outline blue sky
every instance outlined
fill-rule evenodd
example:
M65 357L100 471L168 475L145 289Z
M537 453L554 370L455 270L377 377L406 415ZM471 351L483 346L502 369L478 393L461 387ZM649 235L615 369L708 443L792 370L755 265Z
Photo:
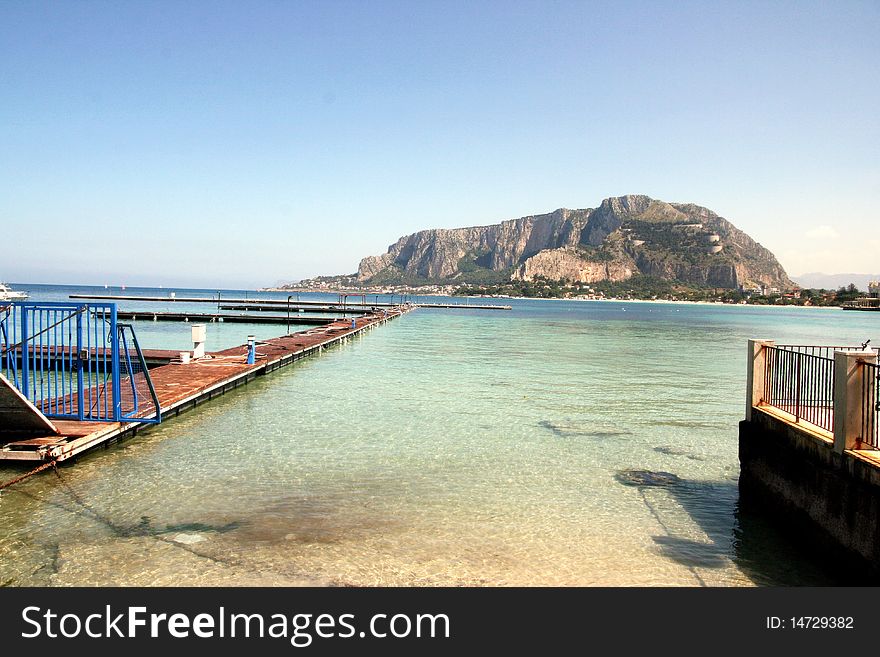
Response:
M0 244L0 279L38 282L258 286L315 275L354 272L361 256L381 253L400 236L423 228L479 225L562 207L596 207L604 197L633 193L708 206L773 250L790 273L880 271L880 3L874 2L229 2L0 2Z

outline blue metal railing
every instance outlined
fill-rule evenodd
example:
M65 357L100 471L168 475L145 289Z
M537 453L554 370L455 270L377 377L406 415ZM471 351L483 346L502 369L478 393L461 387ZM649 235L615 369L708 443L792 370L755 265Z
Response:
M120 401L121 417L125 419L137 419L143 421L157 423L161 421L161 411L155 390L142 352L133 327L129 324L118 324L118 334L121 353L123 357L120 363Z
M53 302L13 302L0 309L0 370L47 418L86 421L122 421L130 419L158 423L161 419L159 404L142 354L131 326L117 324L116 303L92 304Z
M2 305L0 308L0 349L3 349L0 359L0 369L3 369L7 379L14 381L18 381L18 373L17 360L13 358L7 358L5 352L7 345L11 345L15 343L15 328L9 320L12 313L11 305Z

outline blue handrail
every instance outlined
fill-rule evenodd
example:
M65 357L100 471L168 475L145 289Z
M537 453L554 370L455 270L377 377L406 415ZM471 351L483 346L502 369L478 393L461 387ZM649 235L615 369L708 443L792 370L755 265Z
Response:
M159 403L132 326L117 324L116 303L10 302L0 309L0 370L47 418L118 422L135 419L144 422L159 422L161 418ZM129 341L135 352L129 353Z

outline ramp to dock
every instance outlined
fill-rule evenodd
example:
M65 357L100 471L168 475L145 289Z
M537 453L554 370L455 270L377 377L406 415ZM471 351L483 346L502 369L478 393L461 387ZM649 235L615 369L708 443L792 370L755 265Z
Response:
M6 442L3 438L27 436L56 436L60 433L53 423L38 409L4 376L0 373L0 441Z

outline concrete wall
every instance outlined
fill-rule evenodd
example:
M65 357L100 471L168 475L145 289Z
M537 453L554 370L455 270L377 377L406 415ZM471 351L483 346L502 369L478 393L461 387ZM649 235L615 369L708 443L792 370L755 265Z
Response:
M740 497L743 504L770 514L791 529L826 562L830 569L855 576L867 584L880 582L880 468L848 452L836 453L828 442L759 409L754 409L750 419L740 423L739 452L741 466Z

